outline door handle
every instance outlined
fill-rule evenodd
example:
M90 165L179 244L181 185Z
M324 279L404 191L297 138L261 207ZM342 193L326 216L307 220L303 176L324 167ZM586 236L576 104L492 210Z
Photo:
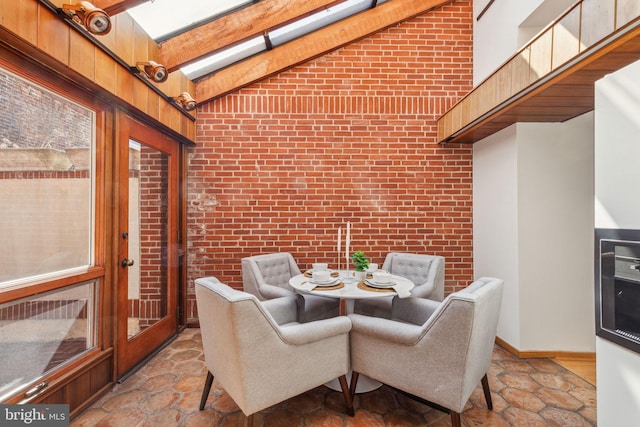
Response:
M121 262L122 267L129 267L134 265L134 260L132 259L123 258Z

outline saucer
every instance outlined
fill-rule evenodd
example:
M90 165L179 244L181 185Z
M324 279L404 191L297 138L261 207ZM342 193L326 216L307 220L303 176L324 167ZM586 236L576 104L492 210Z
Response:
M339 276L339 272L336 270L326 270L329 271L332 278L338 277ZM307 269L304 274L308 276L312 275L314 271L314 269Z
M312 278L309 282L317 286L331 286L336 285L339 281L340 280L336 278L332 278L328 281L321 281L323 282L314 281Z
M391 288L396 285L396 283L392 281L384 283L380 283L373 280L366 279L366 283L367 285L378 288Z

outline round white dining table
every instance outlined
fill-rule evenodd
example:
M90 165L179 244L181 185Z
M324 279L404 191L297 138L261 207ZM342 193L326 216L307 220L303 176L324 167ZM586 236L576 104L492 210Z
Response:
M354 272L339 271L338 284L344 285L339 288L315 285L311 282L310 273L305 273L292 277L288 282L297 292L344 300L344 311L340 313L343 315L353 313L354 305L354 300L359 299L388 298L398 295L398 291L405 295L414 287L414 283L410 280L400 276L392 275L391 281L396 289L390 288L381 290L366 286L358 286L360 282L353 277ZM372 391L380 387L382 383L360 374L357 385L356 393L362 393ZM342 391L337 379L324 385L336 391ZM351 372L349 372L346 377L350 381Z
M311 278L304 274L296 275L289 280L289 284L298 292L327 297L341 299L345 301L346 312L341 314L349 314L353 312L354 300L359 299L367 299L391 297L399 294L394 288L382 289L376 289L366 286L358 286L359 282L353 278L353 272L340 271L338 279L344 285L338 289L333 289L333 287L313 286ZM404 293L408 293L415 285L412 281L401 276L391 275L391 281L396 289Z

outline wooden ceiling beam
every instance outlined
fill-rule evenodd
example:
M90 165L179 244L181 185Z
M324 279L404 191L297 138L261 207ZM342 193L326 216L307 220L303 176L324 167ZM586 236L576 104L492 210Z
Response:
M341 47L441 6L452 2L453 0L397 0L384 3L376 7L340 21L266 52L247 59L235 65L230 66L201 79L195 83L195 99L201 103L220 97L241 88L337 49Z
M183 66L216 52L216 51L263 34L268 31L336 4L340 0L264 0L257 3L171 38L161 44L159 60L169 71L173 71Z

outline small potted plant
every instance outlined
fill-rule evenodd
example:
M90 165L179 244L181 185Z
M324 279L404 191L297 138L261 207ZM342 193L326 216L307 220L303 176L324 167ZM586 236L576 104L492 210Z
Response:
M356 268L355 276L356 280L364 280L366 276L365 270L368 268L370 261L367 257L363 251L358 251L351 254L351 259L353 263Z

